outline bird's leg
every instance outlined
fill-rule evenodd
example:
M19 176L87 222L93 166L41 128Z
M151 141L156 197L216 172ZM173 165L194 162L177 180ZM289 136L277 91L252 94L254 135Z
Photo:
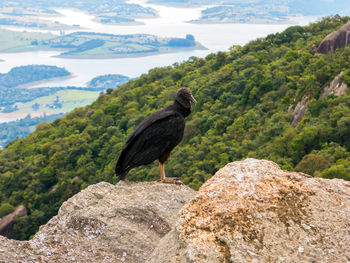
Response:
M160 180L162 183L165 179L165 174L164 167L163 163L159 162L160 172Z
M157 181L163 183L176 184L180 185L184 184L180 181L180 178L176 177L168 177L170 178L165 177L164 165L163 163L159 161L160 173L160 179Z

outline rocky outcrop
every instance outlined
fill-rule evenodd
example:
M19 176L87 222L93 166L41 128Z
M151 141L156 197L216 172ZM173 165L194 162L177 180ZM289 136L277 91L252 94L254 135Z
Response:
M101 183L90 186L71 198L62 205L57 216L53 217L46 225L42 226L31 241L15 241L0 236L0 262L85 262L145 262L161 238L169 232L175 224L180 208L194 196L195 192L188 187L153 183L129 183L121 182L116 185L112 185L108 183Z
M16 217L19 216L23 216L27 215L27 210L25 206L24 205L20 205L11 213L5 216L0 219L0 235L5 236L11 238L13 237L13 226L16 221Z
M58 215L53 218L29 241L15 241L0 236L0 262L147 262L152 263L177 262L229 262L242 263L279 262L283 263L294 262L306 263L346 262L350 262L350 252L348 248L350 241L350 182L337 179L330 180L318 178L299 173L283 171L275 163L263 160L248 159L244 161L230 163L221 169L201 187L197 193L185 186L170 185L153 183L129 183L121 182L116 185L101 183L90 186L64 203L60 209Z
M342 72L334 78L329 85L324 87L322 94L321 93L320 98L324 98L331 94L334 94L334 96L340 96L345 93L348 87L347 84L341 81L341 77L343 74L343 72Z
M320 96L320 99L324 98L331 94L335 96L340 96L346 93L348 87L346 83L344 83L341 79L343 72L342 72L336 76L331 82L330 84L324 87L322 92ZM310 99L310 94L305 94L302 98L302 100L298 102L295 108L294 109L293 114L292 127L296 127L297 124L302 120L305 115L308 108L308 103ZM293 108L292 104L287 111L291 112Z
M333 52L334 51L339 48L343 48L348 45L350 44L350 22L348 22L338 30L326 36L320 44L317 50L318 53L326 54L331 51Z
M305 115L306 112L308 108L307 105L309 101L310 97L310 94L307 94L303 96L302 100L298 102L294 110L293 114L292 127L296 127L296 126L302 119Z
M315 178L299 173L283 171L274 162L252 159L248 159L244 161L231 163L220 170L202 186L197 194L181 211L181 216L175 229L165 236L153 253L149 262L212 262L233 262L237 263L256 262L309 262L350 262L349 242L350 216L350 182L337 179L330 180Z

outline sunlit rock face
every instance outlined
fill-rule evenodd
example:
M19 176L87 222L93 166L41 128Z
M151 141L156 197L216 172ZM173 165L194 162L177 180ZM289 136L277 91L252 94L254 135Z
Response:
M270 161L251 159L243 161L230 163L220 170L201 187L195 198L183 207L177 227L162 239L152 255L150 262L233 262L238 263L257 262L348 262L350 258L350 252L348 248L350 240L349 230L350 224L350 182L337 179L330 180L318 178L313 178L308 175L280 170L278 165Z

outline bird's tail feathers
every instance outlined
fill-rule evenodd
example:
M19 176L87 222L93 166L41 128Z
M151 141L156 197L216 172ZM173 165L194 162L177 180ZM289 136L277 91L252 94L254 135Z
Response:
M118 176L120 180L124 180L129 171L129 169L120 169L122 168L118 166L115 168L115 172L117 176Z

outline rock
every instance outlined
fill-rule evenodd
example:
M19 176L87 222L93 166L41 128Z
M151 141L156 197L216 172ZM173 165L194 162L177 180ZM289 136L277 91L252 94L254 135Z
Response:
M294 110L293 114L292 127L296 127L297 124L301 121L305 114L308 108L307 105L309 101L310 97L310 94L305 94L307 95L304 95L301 101L299 101Z
M230 163L221 169L201 187L197 193L185 186L150 183L131 183L121 182L116 185L101 183L90 186L71 198L62 205L57 216L53 217L30 241L16 241L0 236L0 263L25 262L144 262L152 263L179 262L199 263L206 262L214 263L219 262L251 263L270 262L285 263L298 262L302 263L319 262L350 262L350 245L350 182L338 179L331 180L312 177L301 173L283 171L274 162L262 160L248 159L244 161Z
M282 171L278 165L270 161L251 159L243 161L231 163L221 169L201 187L196 196L186 205L181 209L181 216L175 229L168 233L159 243L148 262L209 262L213 263L220 262L251 263L270 262L308 262L350 262L350 245L350 182L338 179L331 180L312 177L301 173Z
M195 192L186 186L181 186L153 183L130 183L120 182L116 185L103 182L95 185L90 186L71 198L62 205L57 216L53 217L47 224L41 227L32 240L28 241L21 241L11 240L0 236L0 262L140 262L145 262L161 238L169 232L175 224L180 208L194 196Z
M329 86L324 87L322 94L321 93L320 98L324 98L331 94L334 94L334 96L339 96L343 95L346 91L348 87L346 83L342 82L341 81L341 77L343 73L342 71L341 73L334 78L331 82Z
M16 220L16 217L19 216L23 216L27 215L27 210L25 206L24 205L20 205L11 213L5 216L0 219L0 235L5 236L11 238L13 237L13 226Z
M332 51L332 52L339 48L343 48L348 45L350 44L350 21L347 23L338 30L331 33L324 38L320 44L317 50L317 53L327 54L328 52Z

